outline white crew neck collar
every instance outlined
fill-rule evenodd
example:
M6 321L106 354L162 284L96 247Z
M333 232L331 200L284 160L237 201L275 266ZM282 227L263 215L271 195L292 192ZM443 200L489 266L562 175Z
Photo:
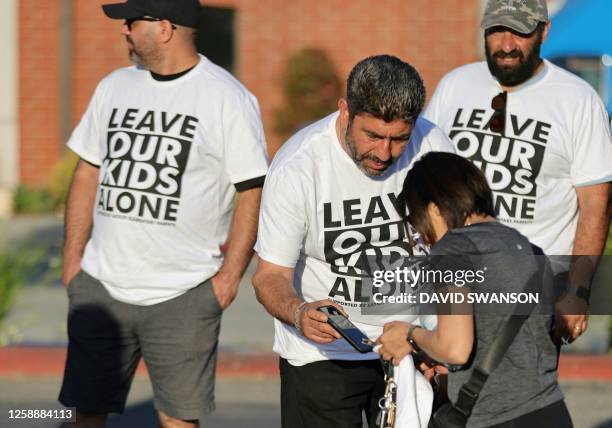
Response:
M196 74L198 69L204 66L205 58L200 54L198 54L199 60L197 64L191 68L188 72L181 76L175 79L169 80L156 80L151 74L150 70L139 67L140 70L146 72L146 76L147 82L156 86L163 87L171 87L180 84L185 81L189 79Z
M528 89L539 84L542 81L550 74L550 63L546 59L542 59L542 63L543 65L540 71L525 82L519 85L512 87L512 91L507 93L511 94L517 93ZM500 91L504 90L502 86L496 78L492 74L491 76L496 85L499 87Z

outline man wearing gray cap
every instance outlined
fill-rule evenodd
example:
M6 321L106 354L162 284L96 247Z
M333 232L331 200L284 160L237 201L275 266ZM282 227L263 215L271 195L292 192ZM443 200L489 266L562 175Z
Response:
M459 154L470 159L485 172L494 194L496 212L499 220L517 229L549 255L574 256L568 273L567 257L557 268L562 285L558 302L554 336L557 341L573 341L586 330L588 318L586 314L592 276L597 258L602 254L608 230L607 208L609 183L612 179L612 145L606 111L596 92L584 81L540 57L540 47L546 40L550 26L546 0L488 0L480 27L484 29L486 61L462 66L446 75L439 84L424 115L450 135Z
M122 413L139 359L144 358L152 384L155 404L162 427L192 427L214 407L214 376L221 313L235 298L239 281L252 255L256 234L261 189L267 170L264 136L257 99L233 77L197 52L194 39L201 9L198 0L132 0L102 6L108 18L124 20L122 30L133 66L117 70L99 82L88 108L67 144L79 157L66 207L63 279L69 296L68 334L69 346L60 400L65 406L76 407L76 423L80 426L104 426L107 413ZM231 219L235 193L240 194ZM227 241L225 253L219 247Z

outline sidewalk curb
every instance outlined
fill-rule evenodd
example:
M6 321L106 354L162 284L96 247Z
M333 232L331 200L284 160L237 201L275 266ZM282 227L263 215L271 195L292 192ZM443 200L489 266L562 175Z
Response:
M32 376L59 375L63 374L66 355L66 347L30 347L9 346L0 348L0 376ZM217 363L217 376L226 377L260 377L269 378L278 377L278 356L272 353L254 354L230 352L221 350L218 356ZM137 375L146 375L147 371L142 359L137 367Z
M66 349L62 347L10 347L0 347L0 376L27 376L62 375L66 356ZM217 377L250 377L273 378L278 377L278 355L271 353L258 353L254 354L225 351L221 350L218 356L217 371ZM564 380L593 381L612 382L612 356L565 354L561 356L559 367L559 379ZM146 368L142 361L137 370L138 375L146 375Z

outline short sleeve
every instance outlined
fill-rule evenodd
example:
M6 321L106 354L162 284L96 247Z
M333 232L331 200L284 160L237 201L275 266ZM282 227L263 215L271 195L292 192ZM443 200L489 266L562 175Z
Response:
M603 103L593 91L589 91L589 95L582 104L573 120L574 126L572 139L573 147L573 156L570 168L572 184L576 186L584 186L607 182L612 180L612 143L608 118Z
M103 102L105 79L97 86L86 110L79 123L73 132L67 144L67 146L81 158L90 163L99 166L102 162L104 153L103 150L106 136L102 134L100 124L101 120L100 111L100 107Z
M259 220L258 236L255 248L260 258L280 266L293 268L297 263L304 244L304 238L307 232L308 222L306 216L306 197L299 184L297 174L284 168L272 172L267 176L263 189Z
M478 252L473 242L468 238L460 234L450 232L445 235L437 244L432 247L430 254L430 267L439 271L448 271L453 272L473 270L475 265L475 258Z
M456 153L455 147L448 136L437 126L433 126L432 128L425 138L427 143L427 147L429 151Z
M445 89L448 76L445 76L438 84L422 116L435 124L440 124L443 117L443 112L442 108L443 102L443 95L446 89Z
M414 151L415 160L419 158L428 152L446 152L455 153L455 147L449 138L440 128L430 121L421 116L417 120L410 139L410 150Z
M240 184L247 183L265 176L268 168L268 164L265 139L259 106L255 97L248 93L225 108L224 119L224 131L223 135L225 150L225 169L230 181L240 189Z

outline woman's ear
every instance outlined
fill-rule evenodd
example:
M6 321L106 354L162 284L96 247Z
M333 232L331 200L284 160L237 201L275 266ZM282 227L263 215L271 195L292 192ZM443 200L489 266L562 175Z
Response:
M441 217L441 215L440 211L438 207L435 203L431 202L430 202L427 207L427 211L429 216L433 219L433 217Z
M448 226L445 219L443 217L440 210L436 204L432 202L430 202L427 207L427 213L432 229L434 236L431 238L434 238L432 244L440 240L448 231Z

